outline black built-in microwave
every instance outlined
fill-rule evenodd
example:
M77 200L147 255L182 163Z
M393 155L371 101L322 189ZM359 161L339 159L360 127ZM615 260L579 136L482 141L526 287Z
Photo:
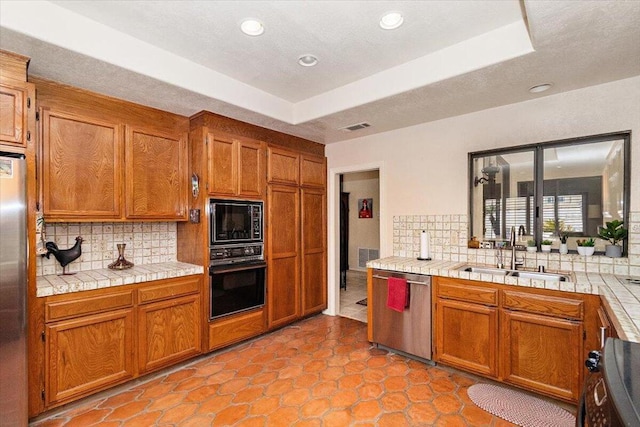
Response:
M245 243L263 243L263 202L259 201L227 200L219 199L210 199L210 243L211 247L234 244Z

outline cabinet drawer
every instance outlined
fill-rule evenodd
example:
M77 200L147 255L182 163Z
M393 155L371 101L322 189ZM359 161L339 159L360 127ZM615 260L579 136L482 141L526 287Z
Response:
M197 292L199 289L199 276L173 279L159 281L155 284L144 287L138 291L139 303L142 304L150 302Z
M496 306L498 305L498 290L486 287L481 287L450 280L438 278L437 293L438 297L457 300L477 303L485 305Z
M133 303L133 297L132 290L114 291L102 295L90 296L58 301L47 301L45 305L45 321L49 322L63 319L97 313L120 308L132 307Z
M536 313L549 316L581 320L584 316L584 301L565 298L531 294L513 291L504 291L503 308L508 309L525 312Z

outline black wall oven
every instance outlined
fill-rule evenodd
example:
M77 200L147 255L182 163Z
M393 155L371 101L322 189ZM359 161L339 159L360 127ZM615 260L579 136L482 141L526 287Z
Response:
M262 210L264 204L260 201L251 201L210 199L210 246L209 287L210 293L209 316L210 320L264 306L265 296L266 262L264 260L263 221Z
M259 261L215 266L210 266L210 309L209 316L210 320L224 316L256 308L263 307L265 300L265 284L266 262Z

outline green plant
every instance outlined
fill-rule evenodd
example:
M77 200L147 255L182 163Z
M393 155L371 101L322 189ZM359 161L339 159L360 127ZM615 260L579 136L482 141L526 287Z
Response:
M616 245L620 241L624 240L628 234L628 230L623 226L625 222L618 220L614 220L610 222L606 222L606 227L601 227L598 232L598 238L609 241L612 245Z
M577 240L577 244L578 246L587 247L591 247L595 246L595 240L592 238L588 238L590 239Z
M552 241L548 240L543 240L541 243L541 245L550 245L548 246L552 245Z
M560 240L562 244L566 244L567 243L568 235L565 233L561 233L560 238Z
M536 245L536 241L532 239L531 239L527 241L527 246L531 247L535 247Z

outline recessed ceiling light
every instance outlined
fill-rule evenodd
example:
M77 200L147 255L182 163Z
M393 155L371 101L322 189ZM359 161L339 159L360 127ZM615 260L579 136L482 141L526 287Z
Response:
M390 30L395 29L402 25L403 21L403 17L401 13L397 12L389 12L381 17L379 24L382 29Z
M318 59L314 55L308 54L307 54L300 56L298 59L298 63L302 66L309 67L314 66L318 63Z
M552 86L552 84L542 84L531 87L529 90L530 93L539 93L547 90L551 88Z
M264 28L263 24L259 21L254 19L245 19L241 24L241 29L244 34L251 36L258 36L264 33Z

